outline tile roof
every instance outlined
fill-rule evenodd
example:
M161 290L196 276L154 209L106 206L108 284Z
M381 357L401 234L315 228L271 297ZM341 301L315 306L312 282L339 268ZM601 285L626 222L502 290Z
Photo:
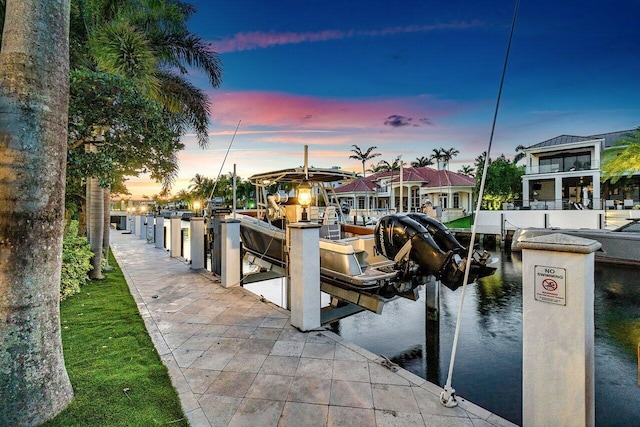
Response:
M419 182L423 187L474 186L475 184L475 179L458 173L445 170L438 170L428 167L406 167L403 173L403 182ZM391 181L398 184L400 180L399 171L385 171L372 174L364 178L360 178L350 183L335 188L336 193L375 191L379 186L377 182L385 178L393 177Z
M356 192L360 192L375 191L380 186L368 178L359 178L349 183L339 186L334 189L337 193Z

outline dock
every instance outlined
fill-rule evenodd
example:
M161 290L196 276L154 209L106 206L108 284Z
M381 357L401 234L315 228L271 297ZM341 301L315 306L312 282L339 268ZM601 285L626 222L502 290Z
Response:
M147 329L179 395L183 410L191 426L419 426L514 426L510 422L458 396L459 406L447 409L438 402L441 388L360 347L325 329L303 333L290 325L290 313L241 287L223 288L217 277L206 270L191 270L187 264L131 234L111 232L111 248L123 272Z

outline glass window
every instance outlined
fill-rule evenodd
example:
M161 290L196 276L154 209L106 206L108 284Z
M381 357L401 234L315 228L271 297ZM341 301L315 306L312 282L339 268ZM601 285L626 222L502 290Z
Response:
M459 193L454 193L453 196L453 208L460 208L460 197Z
M440 196L440 205L443 209L447 209L448 207L448 195L445 193L441 193Z

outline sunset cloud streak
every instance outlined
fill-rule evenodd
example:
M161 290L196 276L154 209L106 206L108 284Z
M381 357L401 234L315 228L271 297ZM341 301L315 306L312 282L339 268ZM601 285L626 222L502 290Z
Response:
M462 30L475 27L484 26L483 22L476 20L469 22L456 22L427 25L418 25L389 27L381 30L328 30L298 33L294 32L264 32L258 31L237 33L233 37L225 38L219 41L210 42L212 47L218 53L236 52L268 48L273 46L304 43L310 43L351 38L356 37L381 37L399 34L426 32L437 30Z

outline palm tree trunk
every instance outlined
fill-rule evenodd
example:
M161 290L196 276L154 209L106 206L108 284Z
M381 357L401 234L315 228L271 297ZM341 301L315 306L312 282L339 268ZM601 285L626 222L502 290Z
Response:
M105 271L109 271L113 268L109 265L110 225L111 225L110 220L111 207L110 204L110 188L104 188L103 191L104 216L103 231L102 249L104 258L106 262Z
M0 322L2 326L0 349L0 425L37 425L53 417L68 405L74 396L65 368L60 333L59 304L64 205L65 167L67 138L68 84L68 62L69 0L31 1L7 1L0 60L0 186Z
M104 227L104 201L103 190L100 186L97 178L90 177L89 222L89 239L91 250L94 254L91 262L93 267L89 274L92 279L103 279L101 266L102 262L102 251Z

